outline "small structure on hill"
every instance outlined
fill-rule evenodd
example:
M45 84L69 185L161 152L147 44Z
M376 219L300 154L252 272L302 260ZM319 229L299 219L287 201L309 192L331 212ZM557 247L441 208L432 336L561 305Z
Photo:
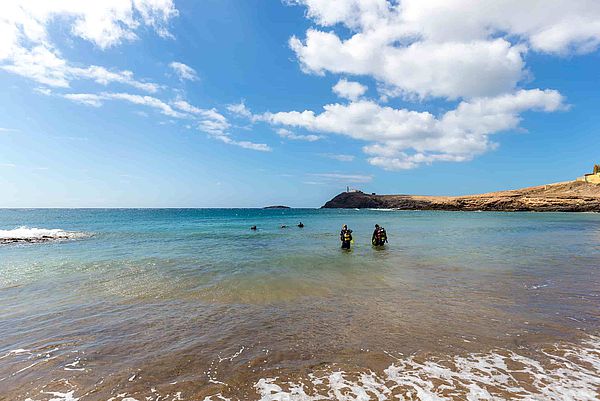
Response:
M593 173L589 174L585 174L584 176L577 178L577 181L581 181L589 183L598 184L600 184L600 165L596 164L593 169Z

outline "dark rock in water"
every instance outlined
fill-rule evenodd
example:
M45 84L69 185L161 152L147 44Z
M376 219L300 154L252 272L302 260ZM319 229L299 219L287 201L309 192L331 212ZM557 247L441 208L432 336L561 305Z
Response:
M437 210L460 211L518 211L561 212L600 212L600 185L577 181L565 182L521 189L495 192L477 195L459 196L430 196L408 195L371 195L360 192L345 192L338 195L326 203L322 208L379 208L405 210Z
M265 209L290 209L290 207L281 205L276 205L274 206L269 206L262 208Z
M0 238L0 245L20 243L41 243L53 241L61 241L73 239L68 236L40 236L42 237L12 238Z

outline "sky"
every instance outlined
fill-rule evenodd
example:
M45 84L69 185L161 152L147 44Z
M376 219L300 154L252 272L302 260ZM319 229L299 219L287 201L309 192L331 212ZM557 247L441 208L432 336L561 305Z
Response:
M348 186L368 192L437 195L471 194L571 180L590 171L600 160L600 3L596 0L478 0L200 0L111 0L91 2L74 0L17 0L0 5L0 207L261 207L278 203L295 207L318 207Z

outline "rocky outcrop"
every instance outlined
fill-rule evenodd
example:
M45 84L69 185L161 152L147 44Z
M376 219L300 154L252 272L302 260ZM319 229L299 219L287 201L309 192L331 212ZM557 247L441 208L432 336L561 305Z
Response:
M17 238L19 237L11 238L0 238L0 245L19 243L41 243L53 241L61 241L73 239L68 236L41 236L37 237Z
M394 195L371 195L360 192L345 192L338 195L326 203L322 208L384 208L404 210L438 210L461 211L529 211L550 212L554 211L575 212L600 212L600 185L577 181L565 182L521 189L474 195L448 197L444 196Z

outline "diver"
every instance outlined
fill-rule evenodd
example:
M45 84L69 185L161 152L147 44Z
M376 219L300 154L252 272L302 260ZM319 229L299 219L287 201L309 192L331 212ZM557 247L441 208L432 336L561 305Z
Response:
M299 225L298 223L297 227L302 228L304 227L304 224L301 222L299 222Z
M352 230L348 229L347 225L344 224L340 233L340 239L342 243L341 246L342 249L350 249L352 240Z
M375 229L372 236L372 242L373 246L384 246L386 242L388 242L387 238L387 234L385 228L381 227L377 224L375 224Z

